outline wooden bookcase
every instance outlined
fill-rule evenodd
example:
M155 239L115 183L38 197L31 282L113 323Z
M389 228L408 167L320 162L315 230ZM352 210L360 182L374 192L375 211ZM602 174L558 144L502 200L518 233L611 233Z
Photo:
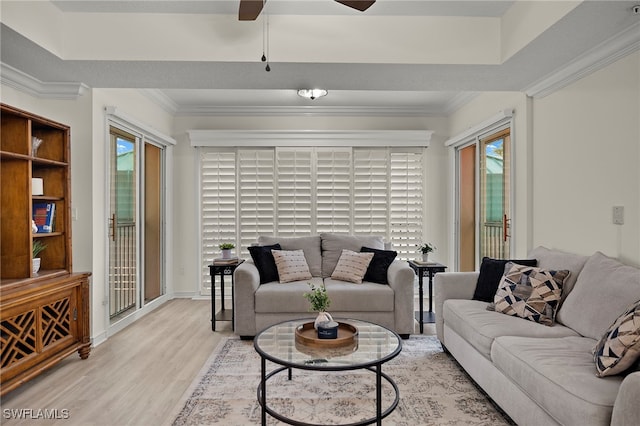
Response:
M50 367L77 350L82 359L89 357L90 347L89 312L89 273L73 273L71 243L70 130L67 126L4 104L0 104L0 342L2 349L0 372L1 395L6 393ZM55 221L52 233L32 233L32 205L38 202L55 202ZM47 246L40 254L41 266L39 272L32 272L32 245L39 240ZM43 178L44 195L32 195L32 178ZM37 151L32 150L32 138L42 139Z

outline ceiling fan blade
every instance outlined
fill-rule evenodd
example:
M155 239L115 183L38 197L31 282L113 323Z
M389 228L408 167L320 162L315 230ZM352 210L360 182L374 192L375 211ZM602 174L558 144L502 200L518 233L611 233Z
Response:
M357 10L362 12L366 10L375 3L375 0L334 0L337 1L337 2Z
M240 0L239 11L239 20L244 21L249 21L256 20L263 8L265 0Z

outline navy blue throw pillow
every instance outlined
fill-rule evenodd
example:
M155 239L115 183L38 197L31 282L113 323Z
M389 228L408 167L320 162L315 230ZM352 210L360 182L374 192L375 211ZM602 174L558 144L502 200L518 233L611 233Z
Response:
M275 281L279 281L279 275L271 249L281 250L281 244L277 243L273 245L263 246L250 246L248 249L256 267L258 270L260 278L260 284Z
M510 262L526 266L537 266L537 259L523 259L519 260L501 259L495 259L487 257L483 257L474 294L472 299L487 302L493 302L497 290L501 279L503 275L506 264Z
M383 250L365 247L362 247L360 252L375 253L370 263L364 276L363 281L367 281L382 284L388 284L387 275L387 270L398 254L396 251Z

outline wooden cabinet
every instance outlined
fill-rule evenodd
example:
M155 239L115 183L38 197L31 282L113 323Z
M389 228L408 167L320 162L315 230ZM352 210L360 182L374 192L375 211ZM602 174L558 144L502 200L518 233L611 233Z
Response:
M2 346L2 358L0 372L2 394L6 393L77 350L82 358L86 358L90 352L89 310L89 273L73 274L71 244L70 127L9 106L0 104L0 139L0 342ZM52 232L35 234L32 230L32 211L34 203L55 203L55 214ZM39 256L42 263L38 272L33 271L32 252L33 246L38 240L47 246ZM34 195L32 191L32 178L41 178L43 183L43 195ZM38 140L42 141L36 150L34 145Z

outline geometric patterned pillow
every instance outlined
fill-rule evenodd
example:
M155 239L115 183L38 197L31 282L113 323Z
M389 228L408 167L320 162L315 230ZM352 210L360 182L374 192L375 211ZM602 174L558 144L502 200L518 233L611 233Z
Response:
M594 349L594 359L597 371L595 376L603 377L620 373L632 366L636 361L640 359L640 300L632 305L629 309L620 316L604 334Z
M374 256L374 253L360 253L345 249L343 249L336 266L331 276L332 279L339 280L361 284L364 276L371 261Z
M311 279L312 277L303 250L290 250L292 251L277 250L273 249L272 252L278 272L280 283L286 283L296 281Z
M494 297L495 311L522 318L549 326L553 325L556 313L561 297L564 282L571 272L567 270L545 270L535 267L520 265L511 262L506 265L504 274Z

